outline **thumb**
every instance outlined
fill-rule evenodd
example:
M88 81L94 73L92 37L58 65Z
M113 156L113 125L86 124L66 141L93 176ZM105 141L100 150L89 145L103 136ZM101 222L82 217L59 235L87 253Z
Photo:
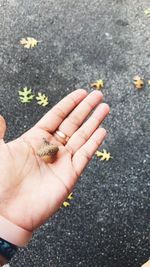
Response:
M6 131L6 123L4 118L2 118L4 117L0 115L0 140L3 139Z

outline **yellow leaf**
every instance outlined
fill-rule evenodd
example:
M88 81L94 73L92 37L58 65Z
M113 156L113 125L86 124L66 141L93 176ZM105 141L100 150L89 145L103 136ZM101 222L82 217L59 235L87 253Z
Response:
M150 80L148 80L148 84L150 87Z
M134 80L134 84L137 90L138 89L142 89L144 85L144 81L138 76L136 76L132 79Z
M73 193L70 193L67 199L71 200L72 198L73 200Z
M31 102L34 97L34 95L32 95L32 91L31 88L29 89L26 87L22 88L24 89L18 91L20 100L22 103L27 103Z
M68 201L64 201L63 204L64 207L70 206L70 203ZM70 193L67 198L69 200L73 199L73 195L72 197L73 193Z
M97 157L101 157L101 161L107 160L105 161L107 161L111 159L112 157L109 152L107 152L104 148L103 151L104 152L98 151L96 151L95 155L96 153Z
M48 105L49 101L48 103L48 97L46 95L39 92L37 97L36 98L37 101L38 99L37 103L42 106L44 106Z
M39 41L38 42L35 38L29 37L25 38L27 39L23 38L20 40L20 45L21 43L24 47L25 48L29 49L30 48L34 48L36 45L37 47L37 45Z
M148 15L146 16L150 17L150 8L149 8L144 11L145 15Z
M103 80L99 79L101 80L98 80L94 83L93 83L89 86L94 87L97 89L100 89L104 87L104 83Z
M69 202L65 201L64 203L63 201L63 206L65 207L70 206Z

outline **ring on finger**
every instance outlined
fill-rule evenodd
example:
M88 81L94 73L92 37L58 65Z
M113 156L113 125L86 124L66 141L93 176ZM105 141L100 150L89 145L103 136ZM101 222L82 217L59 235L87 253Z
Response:
M60 142L65 145L69 139L69 137L61 131L60 130L56 130L55 134L54 132L54 137Z

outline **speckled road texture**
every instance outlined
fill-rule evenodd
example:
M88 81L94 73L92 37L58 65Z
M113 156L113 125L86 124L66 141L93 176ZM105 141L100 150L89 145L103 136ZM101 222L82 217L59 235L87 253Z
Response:
M58 213L36 232L32 241L26 249L21 249L11 263L11 267L129 267L138 267L149 259L150 252L149 234L150 230L148 214L149 216L150 154L150 88L146 84L143 90L137 91L132 84L133 75L141 75L146 80L150 79L150 19L144 14L144 10L150 7L150 0L105 0L33 0L0 0L0 110L7 120L8 128L6 140L10 140L18 136L36 122L50 108L64 96L76 88L85 88L90 92L89 84L98 79L104 79L106 84L103 90L105 101L111 106L111 113L104 125L108 131L108 137L102 147L111 152L113 159L108 162L101 162L98 158L94 157L74 190L74 198L71 202L71 206L67 208L62 208ZM44 108L37 105L35 101L25 106L18 101L18 90L26 86L31 87L35 93L41 91L49 95L50 105ZM30 50L25 49L19 45L19 40L27 35L42 41L37 48Z

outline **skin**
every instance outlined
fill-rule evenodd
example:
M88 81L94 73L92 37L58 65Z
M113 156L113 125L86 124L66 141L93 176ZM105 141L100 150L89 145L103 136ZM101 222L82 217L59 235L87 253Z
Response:
M29 231L33 231L42 224L58 210L68 195L72 190L82 172L105 137L106 133L105 129L98 127L109 113L109 108L107 104L101 104L102 98L102 94L98 91L93 91L90 95L84 90L78 89L67 96L57 104L32 128L18 138L8 143L3 142L6 129L6 124L4 118L0 115L0 206L0 215L6 218L17 225ZM57 160L51 164L46 164L36 153L42 141L44 137L50 142L58 144L59 150ZM60 142L53 135L58 128L69 137L68 143L64 145ZM86 118L95 109L85 123L83 123Z

